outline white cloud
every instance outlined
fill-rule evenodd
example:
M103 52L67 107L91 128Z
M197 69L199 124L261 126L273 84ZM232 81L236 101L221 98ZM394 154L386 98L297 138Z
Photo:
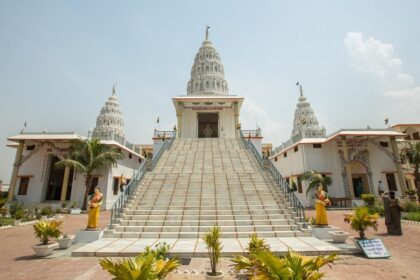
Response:
M284 125L280 123L273 120L265 110L252 100L248 97L244 102L241 117L242 125L242 129L254 129L257 124L262 130L262 134L264 137L263 142L278 143L282 142L282 128L284 131Z
M359 32L348 32L344 42L345 46L350 59L351 66L358 71L372 76L379 81L380 85L383 87L384 93L387 96L395 98L419 98L420 94L419 87L416 87L414 78L409 74L402 71L402 60L395 55L394 46L391 44L384 43L371 37L364 39L363 34Z

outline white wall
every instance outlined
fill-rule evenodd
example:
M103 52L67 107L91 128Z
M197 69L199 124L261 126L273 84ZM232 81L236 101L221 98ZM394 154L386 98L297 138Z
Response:
M48 178L50 167L50 156L56 155L54 151L47 151L48 147L46 146L36 152L33 156L23 163L19 170L18 176L31 176L30 178L26 195L18 195L19 186L20 182L20 178L18 178L15 189L15 194L18 200L25 204L33 204L40 203L45 201L45 194L47 187ZM103 208L109 209L117 198L119 196L113 194L113 178L123 174L126 178L130 179L134 171L140 166L139 157L133 154L131 160L128 156L128 152L123 149L124 159L118 161L117 165L107 169L94 171L92 176L98 176L98 185L104 195L104 201ZM71 196L70 202L76 202L78 207L82 206L85 190L85 175L78 172L73 172ZM54 143L55 146L61 149L68 148L70 144ZM24 151L24 155L29 152Z
M332 179L332 185L328 187L328 192L331 197L344 197L345 193L341 167L339 159L337 145L335 141L331 141L326 143L322 143L322 148L313 148L313 144L300 144L297 152L292 148L288 150L286 159L282 154L277 155L277 163L273 157L271 160L283 177L287 177L299 175L306 171L315 170L318 172L325 173ZM397 196L401 195L399 182L395 164L391 158L376 145L369 143L368 145L370 166L372 174L374 194L378 194L378 181L382 180L387 191L387 187L386 172L395 172L394 174L398 190ZM302 194L296 193L300 200L307 206L312 204L311 194L305 196L307 184L303 182L302 187L303 189ZM374 139L378 142L383 141L389 142L388 138ZM389 144L388 152L392 152L391 145Z

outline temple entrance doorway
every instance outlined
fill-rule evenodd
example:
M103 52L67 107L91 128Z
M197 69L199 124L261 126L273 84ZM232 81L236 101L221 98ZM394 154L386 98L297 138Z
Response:
M359 198L360 198L362 194L366 194L370 193L369 182L369 180L366 166L360 162L356 160L354 160L349 163L351 172L352 185L354 196L354 197Z
M197 114L198 124L198 138L218 138L218 132L219 114L217 113L199 113Z
M50 162L49 174L45 197L45 200L50 201L59 201L61 198L62 187L64 178L64 168L58 168L54 165L60 160L57 156L52 156ZM72 184L73 172L73 168L71 168L69 178L66 196L66 200L70 200L71 194Z

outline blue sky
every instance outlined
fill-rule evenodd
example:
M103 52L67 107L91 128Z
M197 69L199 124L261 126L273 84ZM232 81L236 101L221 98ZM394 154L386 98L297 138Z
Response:
M24 122L28 121L28 130L71 131L84 134L93 127L101 107L111 93L113 82L118 81L118 97L124 113L125 133L129 141L137 143L150 143L157 116L161 116L160 128L172 128L176 120L171 97L185 94L193 59L204 38L205 25L210 25L210 39L221 55L231 94L241 95L246 98L241 117L242 127L253 129L256 121L261 127L266 141L277 145L288 139L292 128L293 114L298 97L297 80L304 84L304 92L322 124L329 134L340 128L384 127L383 119L388 116L392 124L401 123L420 122L420 65L419 61L420 21L418 15L420 5L418 1L145 1L1 1L0 6L0 162L0 177L8 183L14 154L13 149L5 147L7 137L18 133Z

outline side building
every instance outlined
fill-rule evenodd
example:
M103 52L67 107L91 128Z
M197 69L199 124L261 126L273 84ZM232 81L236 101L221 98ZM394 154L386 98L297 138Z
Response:
M8 146L16 149L16 156L9 191L15 200L25 204L32 204L41 203L56 204L59 208L61 203L66 202L70 204L76 203L79 208L82 204L85 188L85 175L69 167L62 169L56 168L54 164L67 155L72 140L78 139L99 138L103 144L109 145L120 149L124 156L117 164L106 169L94 171L91 188L99 186L104 197L103 209L110 209L119 195L119 179L122 174L129 181L135 171L145 159L139 147L126 141L124 135L122 113L116 95L115 87L111 96L102 108L98 117L95 129L88 133L88 137L83 136L70 132L51 133L46 131L42 132L27 132L23 130L17 135L7 138L10 142Z
M277 147L269 158L278 170L295 190L298 196L306 206L311 206L313 202L312 193L306 194L308 183L300 180L300 176L307 171L313 170L332 178L332 185L328 187L327 191L333 203L339 206L359 205L361 194L373 194L378 195L379 184L385 190L394 190L399 197L405 193L405 181L397 144L397 140L402 139L406 134L387 129L342 129L327 136L325 128L321 128L315 115L301 88L301 92L295 112L292 135L290 140Z

